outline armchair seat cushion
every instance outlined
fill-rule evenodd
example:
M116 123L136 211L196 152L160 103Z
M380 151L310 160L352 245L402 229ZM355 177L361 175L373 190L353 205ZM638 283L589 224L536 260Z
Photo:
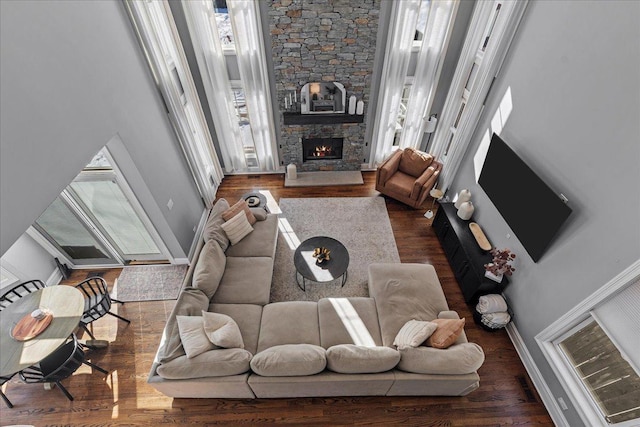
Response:
M407 197L410 197L416 178L401 171L397 171L396 173L389 178L385 184L386 190L396 193L401 194Z

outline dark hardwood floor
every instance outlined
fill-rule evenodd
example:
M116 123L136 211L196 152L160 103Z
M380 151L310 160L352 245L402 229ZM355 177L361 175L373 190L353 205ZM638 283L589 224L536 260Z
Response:
M9 409L3 405L0 409L1 425L28 424L39 426L100 426L121 425L144 426L156 424L189 425L285 423L295 425L370 425L465 426L553 425L505 331L487 332L474 323L470 309L466 304L438 241L423 213L432 203L428 199L424 209L414 210L387 197L386 203L399 252L402 262L430 263L435 266L451 309L468 319L465 329L469 340L481 345L486 355L486 361L479 371L481 387L464 397L357 397L242 400L220 399L170 399L146 384L146 379L160 340L166 318L175 301L139 302L114 306L113 310L131 320L130 326L110 315L95 322L93 331L97 338L110 340L109 348L90 352L90 360L111 372L107 377L84 366L63 383L76 398L72 403L57 389L46 391L38 384L23 384L15 377L3 388L16 407ZM380 195L374 188L374 172L364 172L365 185L339 187L283 188L283 175L238 176L226 177L217 194L233 202L249 190L269 190L275 199L294 197L359 197ZM78 283L91 272L82 269L73 273L67 284ZM121 270L116 269L105 272L104 277L111 286Z

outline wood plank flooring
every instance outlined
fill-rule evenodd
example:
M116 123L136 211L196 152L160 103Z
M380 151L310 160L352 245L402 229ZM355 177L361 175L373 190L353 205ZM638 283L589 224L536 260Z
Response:
M469 340L482 345L486 355L486 361L479 371L481 388L464 397L356 397L241 400L223 399L170 399L145 383L166 319L175 301L133 302L112 306L113 311L131 320L130 326L108 315L94 323L93 332L97 338L110 340L109 348L90 352L90 360L109 371L109 375L105 376L84 366L63 383L76 399L71 403L57 388L46 392L41 385L21 383L16 376L3 388L16 407L9 409L0 403L0 421L1 425L28 424L39 426L140 426L168 424L175 425L249 425L273 423L296 425L379 425L458 426L553 425L505 331L487 332L475 324L437 239L423 213L432 204L429 199L424 209L414 210L387 197L386 203L399 252L402 262L431 263L436 268L450 307L468 320L465 329ZM283 175L235 176L225 178L217 194L233 202L249 190L269 190L276 200L289 197L359 197L380 195L374 188L375 173L363 172L365 185L338 187L283 188ZM83 280L90 271L76 271L66 283L73 284ZM120 272L119 268L105 272L104 277L111 286Z

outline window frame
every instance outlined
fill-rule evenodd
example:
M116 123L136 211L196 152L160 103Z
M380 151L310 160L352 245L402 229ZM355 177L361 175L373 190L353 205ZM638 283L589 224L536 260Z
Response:
M559 343L585 322L592 319L597 322L597 317L592 315L592 311L612 297L640 279L640 258L590 296L583 301L536 336L535 339L552 369L585 425L608 427L629 427L637 425L637 419L615 424L609 424L605 419L597 404L588 392L586 388L566 359L564 352L559 347ZM615 340L610 337L611 341L615 344Z

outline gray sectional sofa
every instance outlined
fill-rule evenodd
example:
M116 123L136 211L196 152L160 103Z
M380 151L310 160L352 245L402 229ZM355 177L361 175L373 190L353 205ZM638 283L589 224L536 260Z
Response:
M220 227L220 214L230 206L221 198L211 211L197 258L186 275L183 289L169 318L147 382L170 397L211 398L258 398L387 395L465 395L480 386L477 371L484 361L484 353L478 345L467 341L464 331L450 348L440 349L425 346L395 350L394 339L404 324L411 319L430 321L437 318L458 318L457 313L449 310L434 268L425 264L373 264L369 266L369 297L349 298L324 298L317 302L299 301L268 303L278 230L277 216L253 210L259 220L253 225L254 231L231 247ZM176 316L202 316L202 310L227 315L237 322L245 348L214 349L188 359L182 346ZM296 286L293 276L290 286Z

